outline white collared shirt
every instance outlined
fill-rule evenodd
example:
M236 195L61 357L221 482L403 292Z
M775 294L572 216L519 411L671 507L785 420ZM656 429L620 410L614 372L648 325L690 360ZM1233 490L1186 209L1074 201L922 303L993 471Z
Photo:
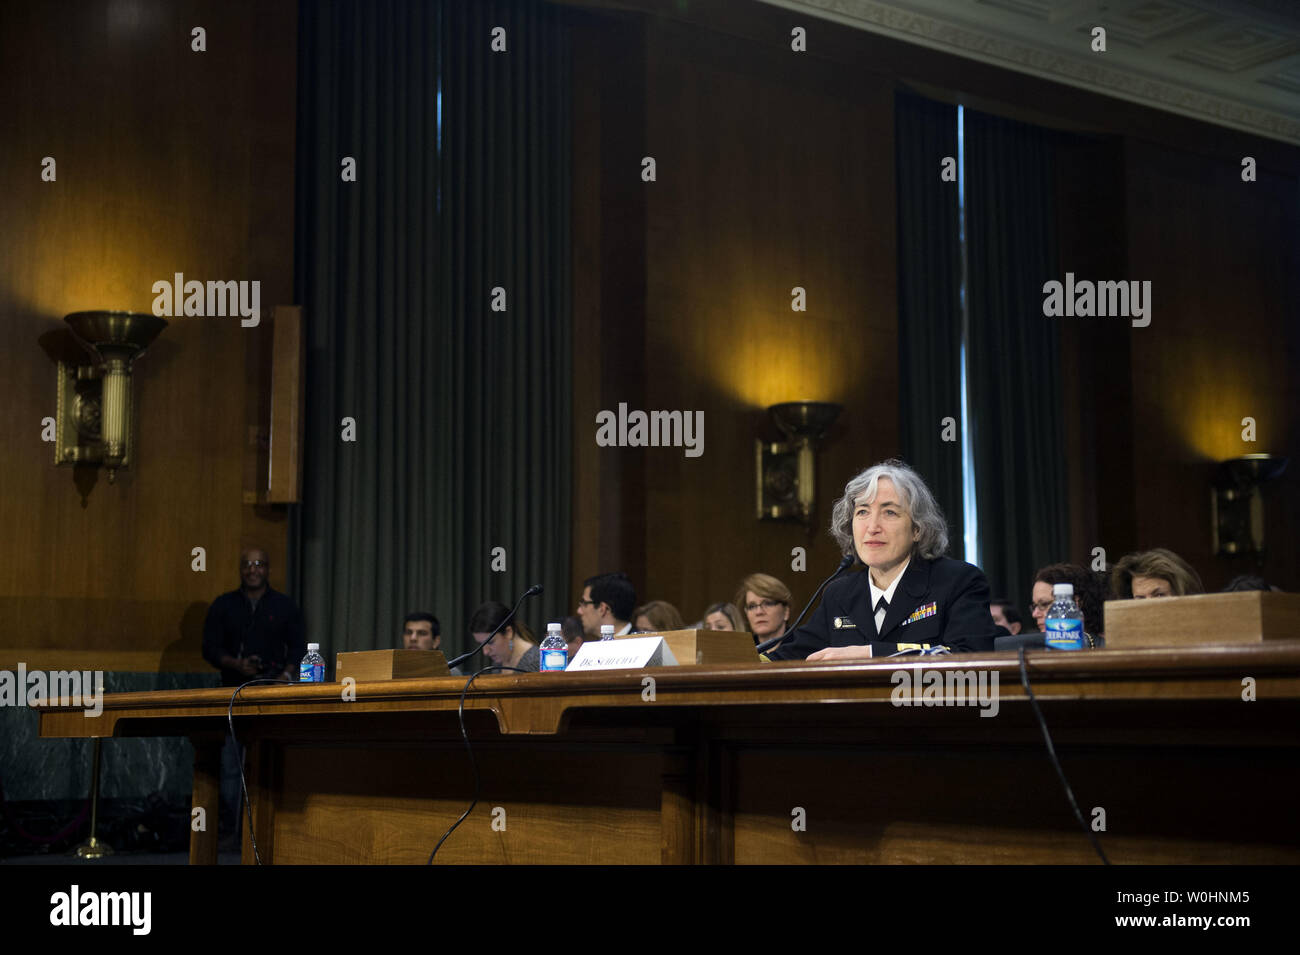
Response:
M871 595L871 604L874 609L882 596L888 605L892 605L896 589L903 576L910 561L910 556L903 564L897 575L893 580L887 590L881 590L875 584L868 569L868 576ZM888 608L884 607L875 612L875 619L876 633L880 633Z
M625 624L623 628L615 632L615 636L622 635L630 634L632 631L632 626L630 622Z

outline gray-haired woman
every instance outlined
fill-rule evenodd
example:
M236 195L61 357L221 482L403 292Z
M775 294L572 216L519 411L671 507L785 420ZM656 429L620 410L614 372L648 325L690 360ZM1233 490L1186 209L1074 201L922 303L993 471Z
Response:
M998 632L989 612L989 588L984 574L976 566L942 556L948 545L947 525L934 497L919 475L902 461L890 460L865 470L849 481L833 512L831 530L845 555L853 553L866 569L830 584L810 621L794 631L769 658L774 659L834 660L886 656L903 650L945 646L952 652L991 650Z

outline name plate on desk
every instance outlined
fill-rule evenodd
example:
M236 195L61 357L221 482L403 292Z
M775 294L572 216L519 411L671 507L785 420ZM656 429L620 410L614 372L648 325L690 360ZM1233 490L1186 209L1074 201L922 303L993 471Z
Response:
M650 637L631 637L601 641L585 641L569 665L567 671L584 671L626 669L635 669L658 666L676 666L677 661L664 639L658 636Z

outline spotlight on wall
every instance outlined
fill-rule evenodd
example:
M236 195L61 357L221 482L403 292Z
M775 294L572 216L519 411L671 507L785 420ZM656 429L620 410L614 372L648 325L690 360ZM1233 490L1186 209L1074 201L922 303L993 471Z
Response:
M815 503L815 446L839 416L843 408L837 404L809 401L796 401L774 405L767 409L787 440L779 442L756 441L757 491L757 515L760 520L797 520L807 524L811 522Z
M1218 556L1238 555L1246 553L1262 554L1264 549L1264 517L1261 485L1282 475L1289 459L1268 454L1249 454L1223 462L1219 465L1211 495L1211 520L1214 553Z
M130 466L133 438L131 388L132 366L168 323L164 319L151 315L119 311L82 311L64 317L77 341L86 349L91 360L85 364L58 362L55 465L80 464L104 465L108 470L109 483L113 483L117 469Z

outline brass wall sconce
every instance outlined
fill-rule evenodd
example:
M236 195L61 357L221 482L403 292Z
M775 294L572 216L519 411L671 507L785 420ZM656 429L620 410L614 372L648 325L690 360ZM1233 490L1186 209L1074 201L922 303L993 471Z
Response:
M1214 553L1218 556L1229 556L1247 553L1262 554L1264 549L1264 513L1260 486L1282 474L1289 459L1268 454L1249 454L1220 463L1211 494L1211 520Z
M807 524L811 523L815 502L815 446L843 411L840 405L825 402L797 401L774 405L768 409L774 421L788 440L777 442L756 441L757 493L757 515L760 520L797 520Z
M91 360L83 365L58 361L55 465L88 464L107 467L109 483L114 483L116 470L130 466L133 437L131 386L132 365L168 323L164 319L151 315L119 311L82 311L64 317L76 340L88 351Z

